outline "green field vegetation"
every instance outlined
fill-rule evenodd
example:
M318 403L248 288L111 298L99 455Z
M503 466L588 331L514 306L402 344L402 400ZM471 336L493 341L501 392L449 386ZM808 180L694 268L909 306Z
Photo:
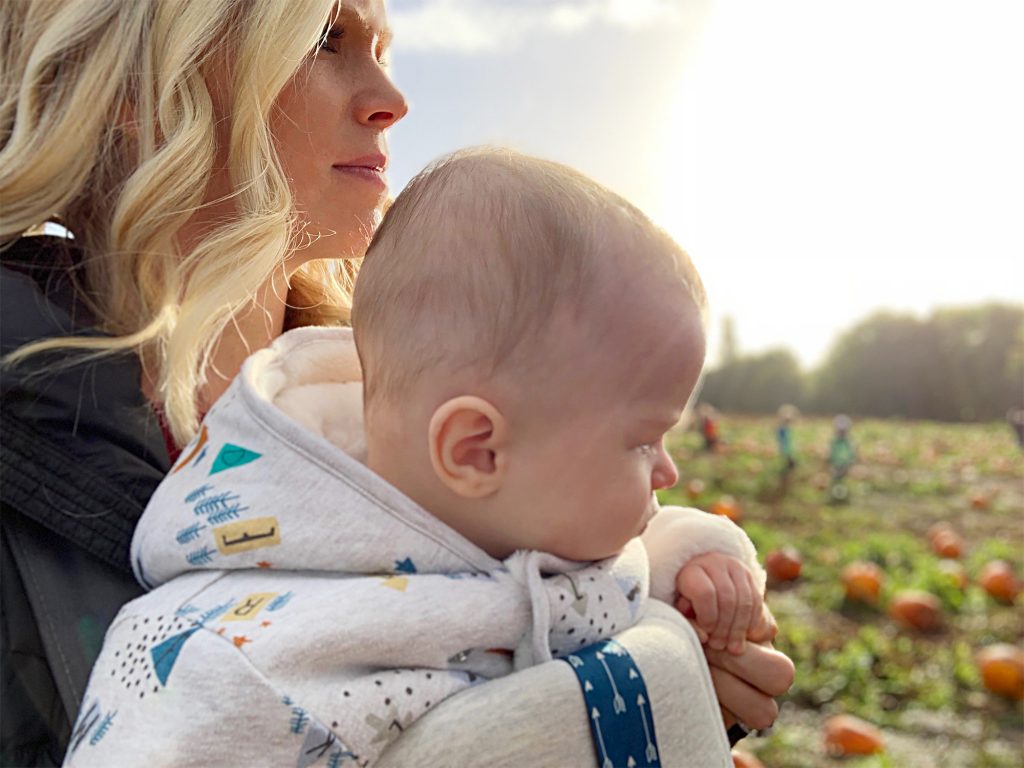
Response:
M1020 596L1014 606L998 603L973 582L982 565L995 557L1010 561L1019 577L1024 575L1024 458L1006 424L967 425L873 420L855 423L852 433L859 457L847 480L848 499L837 504L830 495L826 456L832 424L826 419L802 419L792 429L799 461L786 489L781 486L772 419L722 416L719 427L725 448L714 454L704 453L699 433L679 431L670 438L670 448L680 467L680 485L662 494L662 503L708 508L725 493L739 501L743 525L763 556L783 544L797 547L804 559L799 580L769 588L768 600L781 626L776 645L794 660L798 676L771 736L746 739L743 745L769 768L809 768L813 766L930 766L956 768L1018 768L1024 764L1024 704L987 693L972 660L977 650L996 641L1021 645L1024 634ZM824 750L820 726L829 715L853 714L883 728L887 752L868 758L830 758ZM903 588L925 589L942 600L944 627L925 635L898 627L884 612L889 596ZM842 567L853 560L870 560L884 569L885 579L878 607L847 602L839 575ZM941 520L950 523L965 540L962 563L969 583L961 590L932 551L925 532ZM703 481L703 491L686 487L693 478Z

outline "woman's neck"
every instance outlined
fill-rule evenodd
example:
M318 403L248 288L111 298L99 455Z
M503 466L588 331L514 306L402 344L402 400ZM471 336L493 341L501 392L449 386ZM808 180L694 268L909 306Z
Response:
M275 272L257 292L255 301L232 319L216 342L207 374L207 379L197 392L197 400L200 413L206 413L218 398L223 394L239 371L245 359L254 352L270 345L283 332L288 286L283 273Z

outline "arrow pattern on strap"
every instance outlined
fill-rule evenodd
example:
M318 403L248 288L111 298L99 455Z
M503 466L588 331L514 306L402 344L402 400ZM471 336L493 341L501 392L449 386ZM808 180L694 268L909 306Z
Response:
M597 760L597 767L628 766L632 768L661 768L650 698L642 676L628 652L614 640L607 640L586 647L563 659L573 670L577 677L586 703Z

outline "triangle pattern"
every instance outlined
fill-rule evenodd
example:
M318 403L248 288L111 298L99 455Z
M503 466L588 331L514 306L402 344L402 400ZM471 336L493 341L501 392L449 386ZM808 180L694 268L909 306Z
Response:
M155 672L162 685L166 684L172 669L185 643L191 635L198 631L200 627L194 627L186 631L171 637L152 648L151 653Z
M210 470L209 475L216 474L223 471L244 465L256 460L262 456L261 454L233 444L225 443L220 450Z

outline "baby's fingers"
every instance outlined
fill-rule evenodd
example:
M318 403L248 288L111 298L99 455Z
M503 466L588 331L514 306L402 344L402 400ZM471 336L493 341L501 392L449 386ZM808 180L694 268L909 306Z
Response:
M760 614L760 602L753 578L748 569L737 562L730 564L729 575L736 594L736 605L728 635L728 649L730 653L739 654L743 652L745 642L755 615L755 609Z
M749 570L745 569L752 593L752 610L749 623L746 630L746 639L750 640L757 637L764 623L765 604L764 600L764 596L758 585L754 576Z
M730 630L735 616L737 597L736 588L727 570L716 570L708 574L709 581L713 584L712 601L715 606L715 620L704 625L709 634L708 646L716 650L725 650L728 646Z
M677 585L680 595L690 601L697 625L709 634L719 621L719 614L716 596L716 586L705 569L695 565L691 565L686 567L680 572Z

